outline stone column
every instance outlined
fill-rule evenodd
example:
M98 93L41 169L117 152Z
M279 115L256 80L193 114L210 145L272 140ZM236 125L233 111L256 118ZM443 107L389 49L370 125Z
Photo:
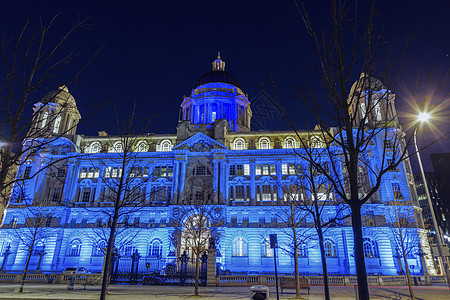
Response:
M256 193L255 174L255 161L253 160L254 161L250 161L250 183L251 199L250 204L252 205L256 205Z

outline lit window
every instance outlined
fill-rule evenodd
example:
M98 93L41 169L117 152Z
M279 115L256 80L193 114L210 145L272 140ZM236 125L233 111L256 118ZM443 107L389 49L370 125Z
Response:
M59 130L61 122L61 115L58 115L55 119L54 123L54 127L53 132L55 133L59 133Z
M106 242L104 241L100 241L98 244L93 246L92 256L104 256L104 252L106 249Z
M264 257L273 257L274 255L273 247L272 249L270 246L270 242L269 238L265 238L262 242L261 253L263 258Z
M324 146L324 144L322 140L318 137L315 137L311 138L311 148L323 148Z
M262 201L271 201L272 199L272 187L269 185L263 185L262 188Z
M123 146L122 142L118 141L120 142L116 142L113 147L115 152L120 153L124 152L123 151Z
M137 152L146 152L148 147L146 142L142 142L144 141L140 142L139 142L136 148L137 150Z
M267 164L263 164L262 167L262 174L265 175L269 175L269 165Z
M159 239L155 239L150 243L149 252L149 256L153 257L157 257L161 258L162 256L162 241Z
M106 167L104 176L105 178L109 178L111 175L111 169L113 168L109 167Z
M242 237L238 237L240 238L235 239L233 243L233 256L242 257L248 256L247 255L247 243Z
M244 164L244 174L245 176L249 176L250 174L250 165L248 164Z
M80 173L79 178L86 178L87 174L87 168L82 168Z
M256 165L255 174L257 175L261 175L261 165Z
M161 143L161 147L160 148L162 152L167 152L172 150L172 143L170 141L166 140Z
M379 257L378 255L378 251L377 247L376 242L372 240L369 238L363 238L363 245L364 257L367 258L375 258Z
M325 254L326 257L337 257L336 247L335 243L331 240L325 240L324 244Z
M290 149L295 148L296 144L294 138L290 137L289 137L285 139L284 144L284 148L286 149Z
M91 144L90 147L90 153L100 153L101 147L101 146L99 142L95 142Z
M267 138L261 138L259 141L259 149L270 149L270 140Z
M245 148L245 143L243 139L241 138L237 138L239 139L235 139L234 144L234 150L244 150Z
M70 256L79 256L80 254L82 244L81 240L77 239L75 239L71 241L69 245L68 254Z
M48 113L46 110L43 114L43 116L41 122L41 128L44 128L47 123Z

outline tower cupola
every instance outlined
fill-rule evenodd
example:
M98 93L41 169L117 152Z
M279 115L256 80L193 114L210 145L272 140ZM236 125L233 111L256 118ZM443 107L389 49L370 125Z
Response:
M219 120L227 120L230 131L237 132L250 130L250 122L252 114L249 101L243 92L237 79L230 73L225 70L225 62L222 60L219 52L217 57L212 63L212 70L204 74L197 82L189 97L185 97L181 105L182 110L181 121L189 121L193 124L212 124Z

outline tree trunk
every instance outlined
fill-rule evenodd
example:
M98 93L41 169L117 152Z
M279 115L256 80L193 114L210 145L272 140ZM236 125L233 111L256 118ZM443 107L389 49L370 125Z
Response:
M299 245L297 238L296 226L295 217L295 212L293 207L293 203L292 202L290 206L291 222L291 227L293 232L294 248L294 264L295 270L294 274L296 290L296 296L297 298L301 298L301 291L299 277L298 251Z
M200 255L198 252L196 255L195 265L196 263L195 276L195 283L194 294L197 298L199 295L199 279L200 265L199 263L200 259Z
M31 257L32 249L33 251L33 246L30 246L28 250L28 253L25 267L21 277L21 280L19 290L18 292L21 293L23 292L23 289L27 272L27 271Z
M415 298L413 289L411 279L409 268L406 255L405 254L403 255L404 261L406 274L408 283L409 289L411 300L414 300ZM405 253L405 252L406 251L402 252Z
M108 247L107 245L106 255L103 273L102 285L100 297L100 300L105 300L109 285L110 282L112 258L115 240L115 232L117 224L118 214L116 210L113 220L108 241Z
M362 300L370 299L369 290L367 279L363 247L363 239L362 228L361 213L359 203L352 206L352 224L354 243L354 253L357 276L358 289L359 299Z
M295 278L296 294L296 297L299 298L301 297L301 291L299 279L299 273L298 254L298 249L299 245L297 239L297 235L295 227L294 229L293 227L294 246L294 264L295 270L294 274Z
M321 257L323 274L324 284L324 292L325 298L326 300L330 300L329 287L328 277L327 264L324 246L322 227L320 225L318 226L317 227L317 231L319 238L319 242Z

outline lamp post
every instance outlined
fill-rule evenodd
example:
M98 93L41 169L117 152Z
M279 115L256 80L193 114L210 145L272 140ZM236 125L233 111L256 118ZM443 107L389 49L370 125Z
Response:
M435 229L438 251L447 280L447 283L450 290L450 276L447 265L445 257L443 253L442 244L442 239L439 228L434 211L427 183L421 160L420 154L417 143L417 130L420 124L428 121L432 116L426 112L422 112L418 115L417 119L419 123L414 130L414 140L415 148L420 169L426 195L432 218L434 229Z

